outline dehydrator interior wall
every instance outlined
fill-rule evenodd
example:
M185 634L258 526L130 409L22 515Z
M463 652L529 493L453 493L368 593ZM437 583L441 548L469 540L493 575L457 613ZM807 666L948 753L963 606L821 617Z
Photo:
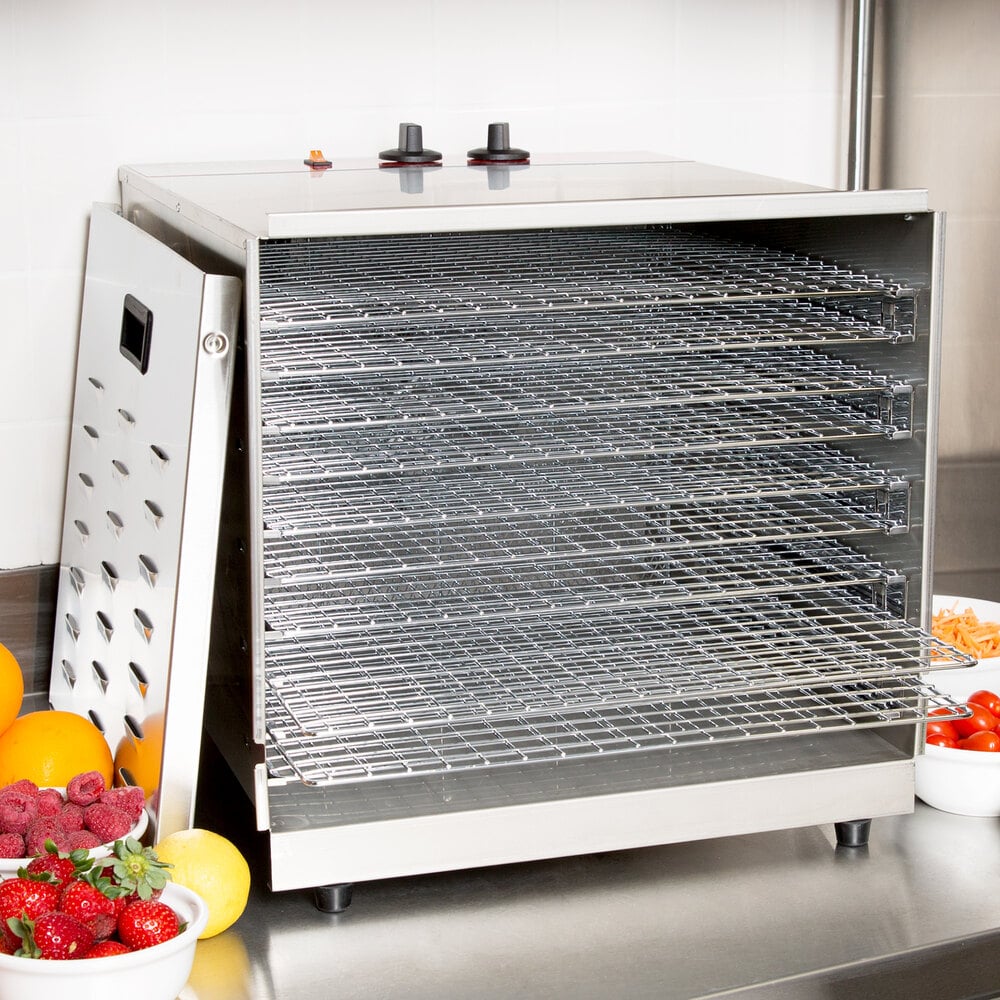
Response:
M255 801L260 828L270 830L273 888L327 884L824 822L844 823L911 810L920 721L940 700L921 677L931 667L963 662L926 636L933 474L940 224L919 193L718 197L717 171L703 196L619 201L598 184L590 205L552 204L550 183L528 217L501 192L476 215L451 212L434 173L392 217L349 204L299 215L277 208L262 231L241 236L235 218L209 225L181 175L164 179L129 170L122 191L126 215L152 232L221 256L246 278L246 328L232 420L209 680L208 725ZM460 210L469 176L457 171ZM264 170L247 183L277 184ZM364 184L389 184L376 169Z

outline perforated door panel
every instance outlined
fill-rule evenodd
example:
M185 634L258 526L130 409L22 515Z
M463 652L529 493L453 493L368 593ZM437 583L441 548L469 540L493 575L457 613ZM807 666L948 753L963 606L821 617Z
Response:
M241 284L237 278L206 274L105 206L95 206L90 229L66 494L50 698L52 706L90 716L104 732L113 751L128 741L145 764L143 776L125 775L144 785L161 830L189 825L197 775L227 422L231 395Z

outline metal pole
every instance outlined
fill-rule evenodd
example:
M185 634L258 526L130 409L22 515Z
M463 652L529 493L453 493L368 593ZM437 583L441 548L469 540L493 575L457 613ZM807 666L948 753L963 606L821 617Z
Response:
M853 0L853 41L850 98L850 125L848 151L848 189L853 190L866 190L869 185L869 169L872 72L875 0Z

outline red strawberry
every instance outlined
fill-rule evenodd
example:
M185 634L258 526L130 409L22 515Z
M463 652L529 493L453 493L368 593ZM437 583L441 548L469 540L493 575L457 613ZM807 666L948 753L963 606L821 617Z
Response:
M62 886L75 878L83 877L93 869L94 861L86 850L73 850L62 853L53 841L49 840L44 843L45 852L33 858L23 870L19 869L19 874L25 874L40 881L47 881Z
M116 903L94 885L82 880L73 880L62 888L59 899L58 909L62 912L74 917L90 929L96 940L108 939L114 932L116 927Z
M134 950L139 950L160 944L175 937L181 931L176 913L167 905L158 900L139 900L128 905L118 919L118 935L122 942Z
M94 944L86 955L86 958L97 958L130 953L131 949L121 941L113 940L104 940Z
M57 886L62 886L71 880L77 869L75 862L68 856L56 853L47 853L33 858L28 864L25 869L28 875L37 877L42 876L50 876L45 880L54 882Z
M34 921L27 917L13 923L23 943L17 953L26 957L47 960L60 960L84 958L94 943L94 937L89 928L70 915L55 910L37 917Z
M53 883L19 876L0 882L0 928L10 944L16 942L17 938L8 926L8 919L19 919L24 916L35 918L55 909L58 903L59 887Z

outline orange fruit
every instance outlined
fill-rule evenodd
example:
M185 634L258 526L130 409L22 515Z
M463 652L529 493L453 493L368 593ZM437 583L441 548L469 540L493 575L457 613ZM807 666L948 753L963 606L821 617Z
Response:
M128 729L118 744L114 759L114 774L116 785L131 784L141 786L147 799L151 797L159 787L162 756L164 731L164 720L162 714L154 714L141 723L143 735L141 740L136 740Z
M56 710L43 710L19 716L0 736L0 787L22 779L29 779L41 787L64 787L76 774L97 770L104 777L106 786L110 786L112 778L112 755L104 735L89 719L71 712Z
M22 705L24 689L23 675L20 667L15 657L6 647L0 644L0 733L6 730L18 715Z

